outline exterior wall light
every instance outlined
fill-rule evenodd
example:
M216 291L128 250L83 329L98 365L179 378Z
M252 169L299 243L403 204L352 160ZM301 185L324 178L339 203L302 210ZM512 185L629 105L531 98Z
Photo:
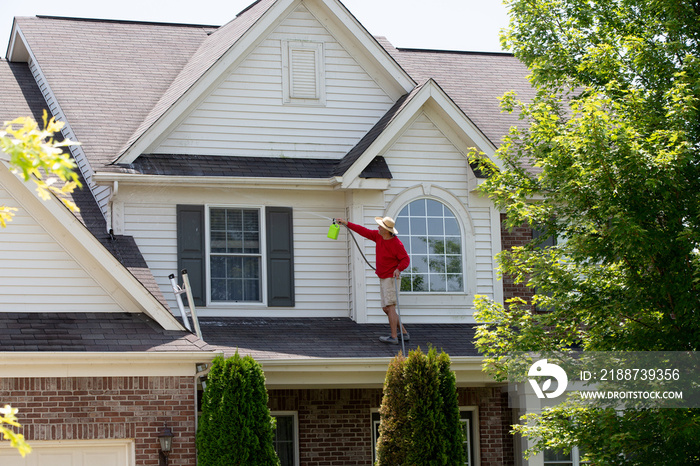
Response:
M174 436L170 428L164 423L164 425L158 437L160 445L160 453L159 451L160 463L161 465L168 466L169 461L168 460L172 447L172 440Z

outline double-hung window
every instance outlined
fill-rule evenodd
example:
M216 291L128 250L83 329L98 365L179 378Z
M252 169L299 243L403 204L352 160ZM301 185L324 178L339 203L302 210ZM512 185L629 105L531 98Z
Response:
M212 302L224 301L235 302L262 302L262 259L261 236L261 219L260 210L255 208L219 208L211 207L210 212L209 229L210 243L209 252L210 274L210 294Z
M582 461L584 454L578 447L574 447L569 453L565 453L549 449L545 449L543 454L544 458L544 466L577 466L591 464L587 461Z
M256 207L177 205L177 249L178 271L187 269L193 297L197 306L222 305L228 303L234 306L253 303L265 304L269 307L293 307L295 303L294 294L294 266L293 211L291 207Z
M280 460L280 466L297 466L299 463L298 442L297 412L271 412L272 416L276 419L276 423L274 435L274 448Z

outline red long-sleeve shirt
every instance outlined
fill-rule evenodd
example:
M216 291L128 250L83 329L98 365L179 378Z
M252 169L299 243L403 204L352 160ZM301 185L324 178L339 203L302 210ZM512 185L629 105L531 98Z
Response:
M387 240L383 239L378 230L371 230L360 225L358 225L347 221L348 228L366 238L376 243L376 275L380 278L391 278L394 272L397 268L401 271L405 270L410 264L410 258L399 238L395 236Z

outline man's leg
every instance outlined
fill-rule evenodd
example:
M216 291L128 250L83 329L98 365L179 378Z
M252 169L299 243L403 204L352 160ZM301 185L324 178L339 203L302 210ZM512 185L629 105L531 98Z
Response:
M388 317L390 328L392 338L397 338L397 331L399 320L398 316L395 310L395 305L383 306L383 310Z

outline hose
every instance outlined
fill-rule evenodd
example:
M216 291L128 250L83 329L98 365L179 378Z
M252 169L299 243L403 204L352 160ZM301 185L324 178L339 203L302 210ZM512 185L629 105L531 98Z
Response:
M353 232L346 226L348 225L343 225L347 230L353 240L361 255L367 264L372 270L376 271L376 269L368 260L364 254L358 242L355 237ZM336 219L332 219L333 223L336 224Z

